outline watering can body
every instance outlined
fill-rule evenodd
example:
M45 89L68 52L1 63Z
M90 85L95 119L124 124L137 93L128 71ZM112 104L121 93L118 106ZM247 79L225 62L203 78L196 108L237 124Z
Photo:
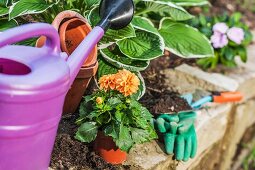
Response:
M83 43L84 48L80 47L75 53L80 56L75 61L71 60L67 60L66 54L60 52L58 32L53 27L47 24L30 24L9 30L0 34L0 170L46 170L48 168L58 126L61 116L65 97L82 64L95 45L103 35L103 30L92 31L92 35L87 38ZM45 46L41 48L27 47L29 46L9 45L20 41L40 35L47 36L47 41Z

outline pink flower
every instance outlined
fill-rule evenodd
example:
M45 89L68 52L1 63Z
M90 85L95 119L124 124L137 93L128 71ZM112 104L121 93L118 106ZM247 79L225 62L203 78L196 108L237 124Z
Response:
M229 28L226 24L227 23L218 23L213 26L213 30L214 32L218 32L224 34L226 33Z
M228 38L237 44L238 44L240 45L244 39L245 34L243 29L235 27L232 27L232 28L228 30L227 34Z
M229 41L228 41L227 37L228 36L223 33L218 32L214 32L214 33L211 37L211 41L212 43L214 48L222 48L227 45Z

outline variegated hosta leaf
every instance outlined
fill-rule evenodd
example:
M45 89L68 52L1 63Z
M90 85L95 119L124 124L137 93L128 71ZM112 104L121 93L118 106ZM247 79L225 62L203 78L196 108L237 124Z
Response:
M139 60L151 60L163 55L165 46L162 37L154 33L149 32L142 30L136 30L136 37L127 38L117 42L117 44L119 47L120 51L128 57L132 59Z
M159 34L158 31L150 20L144 17L138 16L134 16L134 17L131 23L134 27L134 28L144 30L148 32L155 33L155 34Z
M98 61L99 65L97 73L97 77L98 79L104 75L113 74L117 73L118 72L118 68L114 66L109 63L101 56L99 56Z
M149 63L149 61L145 61L135 60L129 58L123 54L121 52L118 47L117 45L114 49L115 50L110 50L109 48L101 49L100 52L105 60L111 64L118 68L124 68L131 71L140 71L144 70L148 67Z
M101 57L99 57L99 66L97 74L98 79L104 75L113 74L117 73L121 68L118 69L118 68L112 65L105 60ZM134 72L138 77L140 79L140 83L138 92L131 97L133 97L137 99L138 101L145 93L146 88L144 80L141 74L139 73L141 72Z
M6 19L0 19L0 32L2 32L10 28L16 27L18 24L15 20L11 20L9 21Z
M140 8L136 14L137 15L145 14L146 13L153 12L158 13L163 16L168 16L172 18L173 20L180 21L187 20L192 18L194 17L190 14L183 8L169 1L168 2L161 0L163 1L157 0L158 1L152 0L143 0L139 2L138 1L137 6L140 6Z
M0 17L8 14L9 10L9 8L0 6ZM1 24L1 23L0 22L0 24Z
M209 40L208 40L206 36L205 36L196 29L187 25L180 23L175 22L168 18L163 18L161 21L160 25L159 32L164 39L165 41L166 49L175 54L181 57L188 58L197 58L210 57L214 56L214 51Z
M211 4L207 1L209 0L171 0L171 2L173 2L178 5L181 6L201 6Z
M135 31L132 25L130 23L128 26L122 29L118 30L113 30L109 29L105 34L101 41L99 46L100 48L104 48L110 44L112 44L117 41L120 40L131 37L135 37ZM92 26L95 26L100 20L98 9L98 7L92 9L89 14L88 16L88 20Z
M131 96L137 99L137 100L141 99L144 95L146 91L146 87L145 82L140 72L136 72L135 74L137 75L140 80L140 83L138 92L135 94Z
M44 12L46 10L59 2L59 0L54 1L56 2L48 3L44 0L21 0L16 3L13 4L10 8L10 14L9 18L11 19L16 18L16 17L25 15L30 14L35 14Z

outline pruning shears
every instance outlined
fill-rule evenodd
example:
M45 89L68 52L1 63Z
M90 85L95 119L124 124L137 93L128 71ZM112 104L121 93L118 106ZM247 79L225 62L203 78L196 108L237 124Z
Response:
M243 97L242 93L238 92L212 92L212 94L204 97L196 101L197 102L192 103L192 99L191 95L193 94L190 94L183 96L188 102L193 109L199 109L205 104L210 102L219 103L237 102L241 101Z

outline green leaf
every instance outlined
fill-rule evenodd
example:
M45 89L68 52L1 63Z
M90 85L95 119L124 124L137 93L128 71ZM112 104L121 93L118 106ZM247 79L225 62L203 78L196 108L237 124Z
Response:
M12 28L18 26L18 24L15 20L11 20L9 21L6 19L0 19L0 24L1 22L0 27L0 32L2 32L10 28Z
M86 4L86 8L89 9L93 7L94 6L98 5L100 2L100 0L84 0L85 4Z
M119 135L120 129L120 124L116 123L118 122L113 122L113 123L109 125L104 129L104 133L108 136L112 137L113 139L117 139Z
M117 120L117 121L121 122L124 114L122 111L118 110L115 112L115 117Z
M134 17L131 23L134 27L134 28L142 30L153 33L158 34L160 33L158 31L150 20L144 17L138 16L134 16Z
M97 118L100 114L97 110L95 110L88 112L88 114L86 116L86 118L91 120L91 121L95 119L93 118Z
M58 3L58 0L56 2L52 3L47 3L47 1L43 0L21 0L16 3L13 4L10 8L10 14L9 18L12 19L16 18L16 17L25 15L30 14L36 14L41 13L45 11L49 8L50 8L54 5Z
M117 42L117 44L119 47L120 51L128 57L132 59L139 60L151 60L161 56L164 54L164 46L165 48L164 42L161 37L153 33L141 30L136 30L136 37L127 38Z
M100 42L102 44L108 44L112 42L114 42L127 38L131 37L135 37L136 36L135 31L132 25L130 23L129 25L122 29L116 30L109 29L104 36ZM99 45L102 46L104 45Z
M119 135L117 139L114 139L115 142L118 147L123 151L129 152L129 151L132 147L134 144L130 134L129 128L128 127L121 124L120 127Z
M131 97L137 100L139 100L144 96L146 89L145 81L144 80L140 72L135 72L135 73L138 77L140 81L139 89L138 89L137 93L133 94Z
M204 69L212 68L213 69L216 67L219 62L219 54L216 50L215 55L216 56L207 58L202 58L197 61L198 66L199 65Z
M36 40L37 42L38 38L30 38L30 39L17 43L19 45L29 46L34 47L36 44Z
M238 54L243 62L247 62L247 49L244 47L239 47L238 50Z
M93 97L90 95L88 95L84 97L85 101L85 102L89 102L89 101L93 100Z
M110 44L111 44L119 40L121 40L130 37L135 37L135 31L132 25L130 23L129 25L122 29L118 30L113 30L111 29L107 30L107 31L100 42L99 46L100 48L104 48ZM88 16L88 20L91 25L94 26L100 21L99 10L98 12L98 7L95 7L95 8L91 10Z
M108 62L114 66L118 68L125 69L132 71L140 71L144 70L148 67L149 63L148 61L143 61L135 60L131 59L126 56L119 50L118 46L116 46L112 52L109 48L101 49L100 52L101 53L103 58Z
M158 1L152 0L141 0L137 5L141 6L141 9L135 14L138 15L145 14L151 12L159 13L160 15L164 16L168 16L172 18L173 20L178 21L182 21L187 20L192 18L194 17L190 14L183 8L174 4L175 3L170 2L166 2L157 0Z
M108 111L106 111L101 114L96 118L96 122L101 125L106 124L110 122L112 117L111 116L110 112Z
M177 5L182 6L198 6L209 5L210 3L206 0L170 0L173 2Z
M98 79L104 75L113 74L114 74L118 72L118 68L112 65L106 61L100 56L98 60L99 64L97 75L97 77Z
M113 108L114 108L119 104L123 102L117 97L112 97L107 100L107 104L111 106Z
M9 8L5 7L1 7L0 5L0 17L8 14L9 10ZM1 24L2 24L2 23L1 22Z
M214 50L209 40L201 33L198 30L191 27L187 25L181 23L177 23L173 21L168 18L164 18L161 20L159 32L164 39L166 45L166 49L175 54L181 57L186 58L197 58L210 57L214 56Z
M141 106L141 114L143 118L149 121L154 117L152 115L147 108Z
M0 0L0 6L4 7L8 7L8 6L11 2L11 0Z
M82 102L80 106L79 111L80 115L88 115L90 111L88 108L88 103L84 102Z
M226 59L230 61L234 59L235 55L235 53L233 49L229 47L225 47L224 50L224 54L223 54L226 58Z
M82 142L86 142L88 143L94 140L95 140L96 136L97 136L98 128L99 127L97 127L95 122L88 122L84 123L79 127L77 132L76 133L75 138L80 141Z
M136 144L140 144L146 142L150 140L150 136L148 132L146 130L142 129L135 128L131 128L131 132L132 138Z

